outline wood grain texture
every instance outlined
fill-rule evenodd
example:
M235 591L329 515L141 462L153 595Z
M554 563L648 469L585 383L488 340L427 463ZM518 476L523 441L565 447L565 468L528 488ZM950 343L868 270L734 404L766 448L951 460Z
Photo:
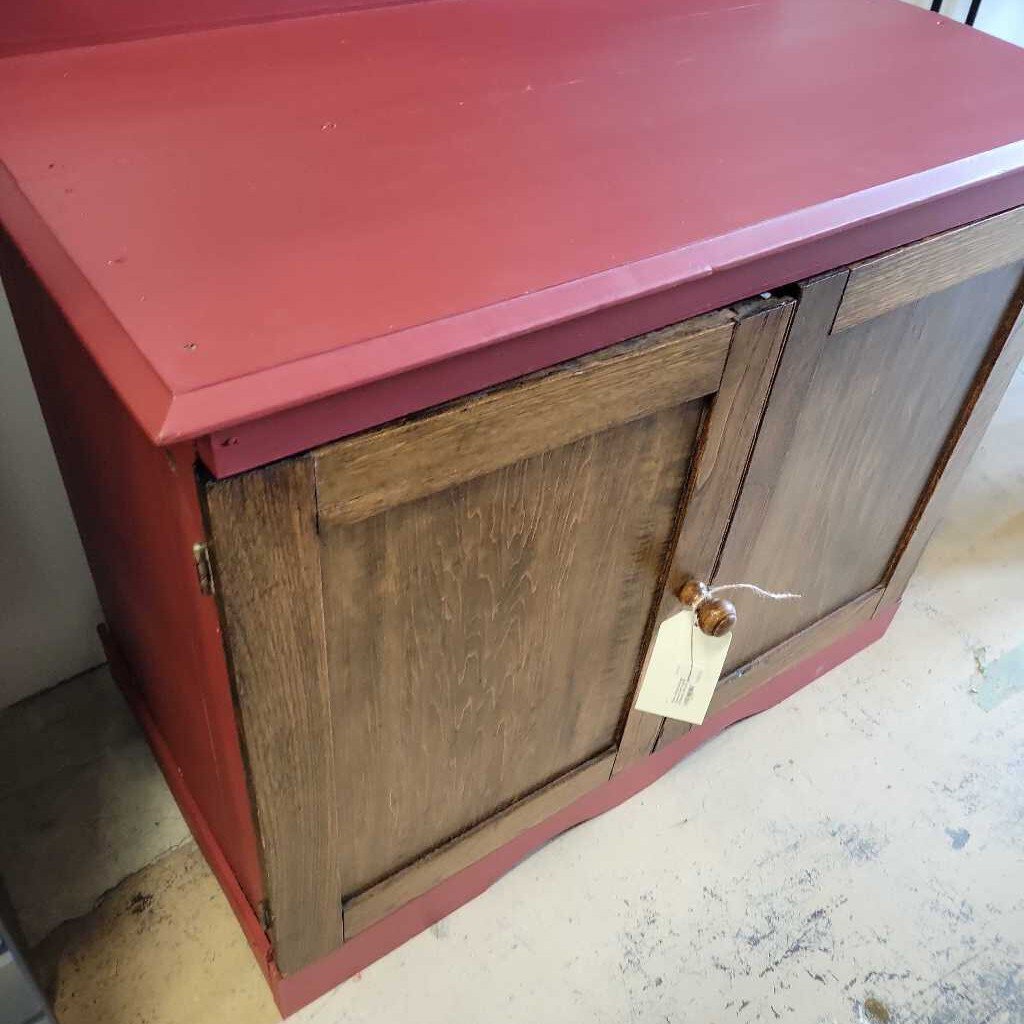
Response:
M1008 304L992 345L972 386L967 399L939 457L934 473L919 501L918 506L888 569L884 603L890 603L900 598L930 538L941 521L948 504L984 434L1024 354L1024 274L1016 294Z
M610 777L615 750L608 750L556 781L512 805L484 824L466 833L409 867L346 903L344 909L347 935L353 936L407 902L513 839L603 783Z
M1002 320L1021 273L1012 266L986 273L829 337L826 329L841 278L826 279L807 286L784 355L714 582L750 581L767 588L804 595L799 601L769 602L743 592L732 594L740 617L725 670L729 672L881 583Z
M676 531L674 555L650 629L652 637L659 623L680 609L675 594L688 577L711 579L729 525L783 345L796 308L794 298L753 299L734 308L736 327L719 390L712 400L693 459L684 507ZM623 727L614 772L618 771L653 751L664 719L632 708ZM642 663L637 674L637 691L650 656L651 644L647 641Z
M695 478L686 513L690 528L684 527L673 561L674 575L671 585L676 591L687 578L711 579L743 480L781 354L796 308L795 298L775 297L765 300L757 299L736 308L737 328L718 393L714 397L704 439L694 466Z
M529 376L507 387L468 398L401 423L343 440L316 452L319 512L323 522L353 523L399 504L421 498L594 433L709 394L719 385L732 331L731 319L724 313L714 313L644 335L595 354Z
M708 719L723 711L787 669L823 650L872 617L879 605L884 588L878 587L862 595L779 644L747 665L735 670L720 681L708 710ZM687 723L666 719L656 747L660 749L689 731L692 726Z
M339 881L341 841L335 797L337 781L331 736L336 721L328 683L312 461L301 457L206 487L206 503L225 633L238 699L244 745L261 836L275 958L282 973L288 974L335 948L343 939Z
M1018 208L964 227L938 235L854 265L850 270L849 282L836 316L833 331L842 331L979 275L1024 259L1024 208Z
M613 744L627 705L658 580L670 551L669 542L703 405L696 401L589 436L356 523L322 525L322 558L333 721L309 733L310 746L333 743L332 790L340 818L341 894L351 897Z

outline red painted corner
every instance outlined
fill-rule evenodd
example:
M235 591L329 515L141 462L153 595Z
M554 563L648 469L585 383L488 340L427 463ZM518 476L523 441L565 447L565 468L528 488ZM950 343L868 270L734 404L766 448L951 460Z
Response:
M273 963L271 946L230 865L185 781L183 774L137 687L133 683L128 669L108 629L101 624L99 634L114 678L145 734L171 792L196 841L221 887L241 927L251 949L272 988L280 977Z

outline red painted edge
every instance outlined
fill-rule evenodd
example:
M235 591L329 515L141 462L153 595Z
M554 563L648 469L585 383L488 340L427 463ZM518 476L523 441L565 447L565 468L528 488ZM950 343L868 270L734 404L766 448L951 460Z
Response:
M57 239L37 213L6 166L0 161L0 224L80 339L102 337L102 346L83 344L91 358L147 438L152 442L170 409L172 393L153 368Z
M249 902L256 905L265 898L261 855L241 746L237 716L216 601L193 588L192 615L193 637L200 675L195 688L201 695L211 749L214 753L216 775L197 796L207 798L210 787L220 787L231 817L219 829L225 853ZM187 545L179 556L188 559L188 571L195 572L194 555L187 543L187 538L205 538L206 534L195 475L197 456L193 446L181 446L163 451L177 468L174 496Z
M83 275L5 168L0 165L0 219L143 431L157 446L213 435L199 450L214 476L227 476L450 398L456 390L444 382L448 373L478 388L498 383L718 306L1024 204L1024 142L1015 142L793 213L616 268L404 330L181 393L173 393ZM359 391L377 385L369 399Z
M894 242L871 240L866 256L1024 203L1024 142L1016 142L849 195L625 265L361 342L174 395L155 442L161 444L192 438L385 379L398 378L410 371L468 352L521 341L524 336L679 287L689 296L682 316L839 266L860 257L849 249L849 231L866 226L876 235L889 219L923 206L931 210L932 229L901 231ZM591 351L630 335L612 337L589 336L585 350ZM568 357L550 352L547 365ZM710 287L716 298L694 299ZM774 266L775 273L766 280L764 266ZM747 282L737 293L736 280Z
M281 1014L289 1016L476 897L536 849L568 829L615 807L657 780L685 756L733 724L771 708L880 638L887 630L899 606L898 601L879 610L876 615L824 649L800 661L658 752L627 768L595 790L371 926L327 956L296 973L284 977L278 972L268 939L190 793L168 747L128 675L128 671L105 627L100 632L115 678L143 728L174 797L221 886L268 981Z
M280 979L273 964L271 946L228 861L187 786L181 770L163 737L141 694L132 681L128 667L107 627L101 624L98 631L113 676L145 734L170 790L197 843L221 886L254 955L272 988Z
M703 274L673 283L674 261L691 255L673 253L505 303L376 339L375 344L394 342L394 353L416 352L420 365L396 365L384 379L364 381L340 392L209 432L196 443L200 458L215 478L227 477L596 350L622 340L827 271L1024 204L1024 170L1013 165L1024 158L1024 142L895 182L714 241L706 247L706 258L716 260ZM254 410L231 406L241 379L173 397L163 431L167 437L191 435L200 409L217 408L219 418L239 420ZM335 377L326 364L353 355L354 345L344 353L330 353L267 373L304 372L317 362L325 382ZM245 399L277 385L279 377L261 382L254 375L243 379L252 388ZM513 329L514 320L531 316L534 327ZM626 273L632 293L616 277ZM801 241L784 243L790 233Z

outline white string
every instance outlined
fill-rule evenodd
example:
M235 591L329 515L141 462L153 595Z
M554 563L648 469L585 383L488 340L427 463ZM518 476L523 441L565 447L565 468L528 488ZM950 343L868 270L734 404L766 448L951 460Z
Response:
M803 595L787 592L772 592L750 583L736 583L732 584L718 585L706 589L705 593L693 604L694 612L703 603L714 595L724 591L740 589L751 591L762 597L773 600L787 600L800 599Z
M803 595L789 592L772 592L750 583L734 583L736 584L718 585L710 587L708 592L710 595L727 590L740 589L744 589L752 591L763 597L774 600L781 600L800 599Z

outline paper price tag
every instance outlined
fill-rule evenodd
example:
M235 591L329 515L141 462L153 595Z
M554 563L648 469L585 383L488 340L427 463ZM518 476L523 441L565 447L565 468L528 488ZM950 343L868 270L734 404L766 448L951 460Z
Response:
M703 722L722 671L732 637L731 632L721 637L710 637L699 629L693 609L686 608L662 622L656 635L653 648L635 706L642 711L698 725Z

